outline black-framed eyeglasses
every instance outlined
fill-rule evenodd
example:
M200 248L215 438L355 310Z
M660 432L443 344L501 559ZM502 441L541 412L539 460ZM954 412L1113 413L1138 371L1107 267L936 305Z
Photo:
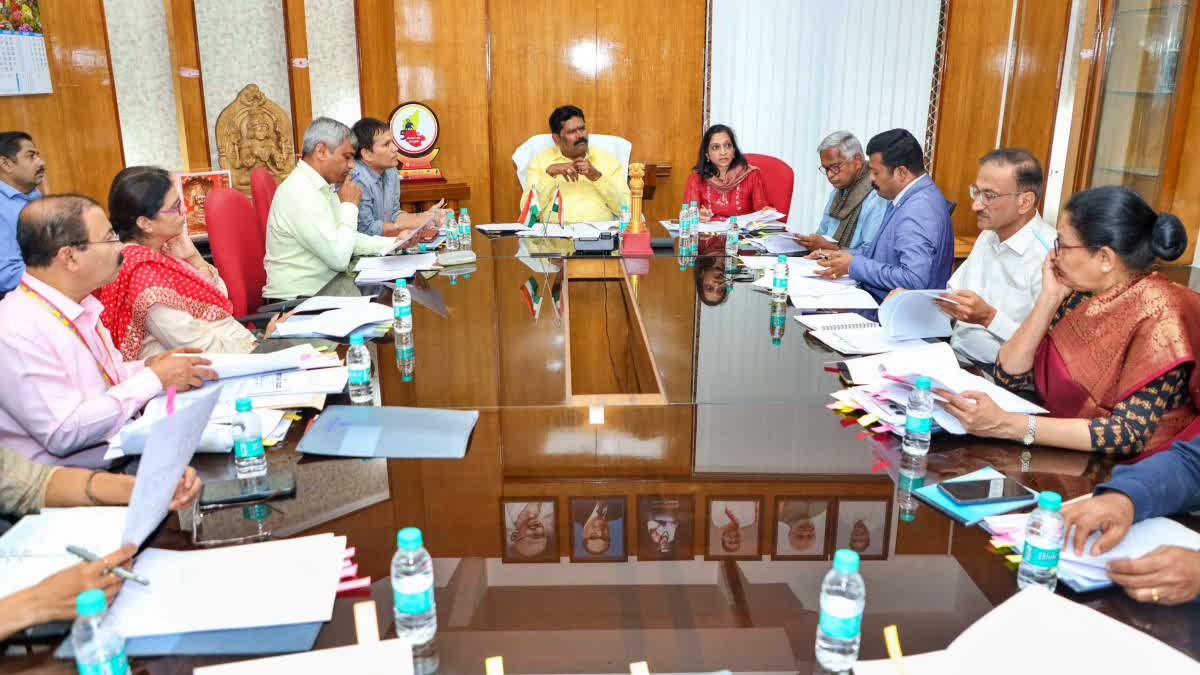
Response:
M982 190L973 184L968 187L968 192L971 199L979 201L984 205L988 205L997 198L1022 194L1023 190L1010 193L998 193L988 190Z
M1063 245L1060 239L1056 238L1054 241L1053 246L1054 252L1057 257L1063 250L1080 249L1087 249L1094 250L1102 248L1102 246L1088 245Z
M85 241L72 243L70 246L76 248L85 248L90 245L110 244L115 243L121 243L119 237L111 228L104 239L99 241Z
M826 176L831 175L835 175L841 171L846 162L837 162L829 165L822 165L817 167L818 172Z

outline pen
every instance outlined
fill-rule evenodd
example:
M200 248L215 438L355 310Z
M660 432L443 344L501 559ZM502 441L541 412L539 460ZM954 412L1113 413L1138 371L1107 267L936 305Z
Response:
M125 580L136 582L144 586L148 585L149 581L145 578L119 566L113 567L110 571ZM78 546L72 545L66 545L67 552L76 556L87 562L93 562L100 559L100 557L88 550Z

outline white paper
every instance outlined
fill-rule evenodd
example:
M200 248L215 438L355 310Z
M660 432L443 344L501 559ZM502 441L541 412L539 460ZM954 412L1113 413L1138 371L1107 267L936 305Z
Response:
M926 295L930 297L938 299L951 304L957 305L959 303L947 295L951 292L946 289L929 289L925 290L908 290L904 292Z
M286 673L346 673L356 675L410 675L414 672L410 642L397 638L382 641L244 661L198 668L193 671L194 675L252 675Z
M369 296L314 296L305 300L292 311L298 314L344 308L372 302L373 298Z
M945 650L915 655L907 655L903 657L903 675L958 675L962 672L981 672L972 665L972 669L968 671L962 671L955 668L953 661ZM853 667L853 675L897 675L901 672L891 659L878 659L869 661L857 661Z
M696 232L701 234L724 233L728 232L729 227L727 221L718 219L706 222L702 221L697 225ZM679 225L677 220L661 220L660 222L671 234L677 234L679 230Z
M884 374L884 366L887 372L919 372L923 370L945 370L958 367L957 358L948 343L938 342L925 344L911 348L874 356L846 360L845 365L852 381L858 384L865 384L885 381Z
M810 332L811 336L817 339L839 352L846 355L878 354L922 345L922 340L898 340L890 338L882 327L860 328L844 330L815 330Z
M949 337L952 331L950 317L935 304L934 297L924 292L916 292L902 291L891 295L884 300L879 309L879 318L887 336L893 339L902 340Z
M312 345L304 344L265 354L206 353L198 355L211 361L210 368L214 370L221 379L306 367L310 361L324 358ZM177 356L196 356L189 354L177 354Z
M82 561L77 557L66 552L66 545L76 545L103 556L120 547L121 535L128 511L128 507L74 507L70 508L46 508L22 518L0 538L0 598L33 586L50 576Z
M765 238L762 243L766 251L772 255L787 254L799 252L807 250L792 237L784 235L773 234Z
M149 586L125 583L110 612L110 618L126 638L217 630L330 621L345 550L345 538L325 534L246 545L191 551L148 549L137 557L132 571L150 580Z
M477 230L486 234L495 234L511 232L517 232L524 229L527 229L525 225L521 223L497 223L493 224L482 224L476 226Z
M372 257L361 257L357 261L353 271L386 270L404 270L412 266L413 270L433 266L436 261L436 253L427 252L415 254Z
M1060 561L1070 562L1090 569L1089 578L1108 579L1104 570L1110 561L1141 558L1162 545L1173 545L1195 550L1200 548L1200 533L1168 518L1156 517L1132 524L1119 544L1099 556L1092 556L1089 552L1101 533L1094 531L1087 541L1082 555L1075 555L1072 537L1068 537L1060 556ZM1018 550L1022 550L1024 546L1024 523L1020 528L1010 533ZM1028 515L1022 514L1026 521Z
M168 514L168 507L180 477L190 462L222 390L219 385L206 388L187 405L177 406L174 412L152 425L138 468L121 543L131 543L140 546Z
M816 294L801 292L789 292L789 296L794 307L801 310L844 309L876 309L879 305L868 292L859 288L841 285L836 292L827 292Z
M316 334L338 337L345 337L359 328L366 325L389 322L393 319L392 308L387 305L374 302L328 311L311 318L294 317L277 325L274 335L280 337L289 337L297 335Z
M878 328L880 324L853 313L817 313L813 314L796 315L794 319L811 330L840 330L860 328Z
M943 366L917 366L918 369L901 373L892 371L888 365L885 377L912 387L919 376L931 377L933 390L944 389L958 395L970 390L987 394L999 407L1008 412L1026 414L1044 414L1048 412L1045 408L1027 400L979 376L969 373L957 366L953 369ZM934 391L934 399L940 403L946 401ZM913 364L904 364L905 368L914 368Z

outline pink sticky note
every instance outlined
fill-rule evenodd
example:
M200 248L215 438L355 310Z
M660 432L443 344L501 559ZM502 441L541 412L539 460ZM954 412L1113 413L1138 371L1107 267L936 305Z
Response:
M842 403L838 402L833 402L835 403L830 403L825 406L827 409L834 410L842 406Z
M358 568L358 564L350 564L343 568L340 579L354 578L357 574Z
M337 593L341 593L367 587L371 582L371 578L370 576L343 582L339 584L336 590Z
M344 559L343 564L343 569L348 568L355 564L353 560L346 558L348 559Z
M168 415L172 415L175 411L175 399L177 391L176 386L172 385L167 388L166 393L166 411Z
M876 426L874 430L878 433L889 433L895 431L895 429L892 425L884 423Z
M344 558L353 558L356 551L355 547L349 547L345 549Z
M888 462L886 459L882 459L870 468L872 472L876 472L880 471L884 469L888 466Z

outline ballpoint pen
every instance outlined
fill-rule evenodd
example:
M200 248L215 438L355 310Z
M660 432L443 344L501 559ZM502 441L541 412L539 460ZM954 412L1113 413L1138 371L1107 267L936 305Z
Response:
M145 577L135 574L130 571L118 566L111 568L111 572L124 580L136 582L146 587L150 583ZM93 562L100 559L100 557L88 550L78 546L72 545L66 545L67 552L76 556L87 562Z

